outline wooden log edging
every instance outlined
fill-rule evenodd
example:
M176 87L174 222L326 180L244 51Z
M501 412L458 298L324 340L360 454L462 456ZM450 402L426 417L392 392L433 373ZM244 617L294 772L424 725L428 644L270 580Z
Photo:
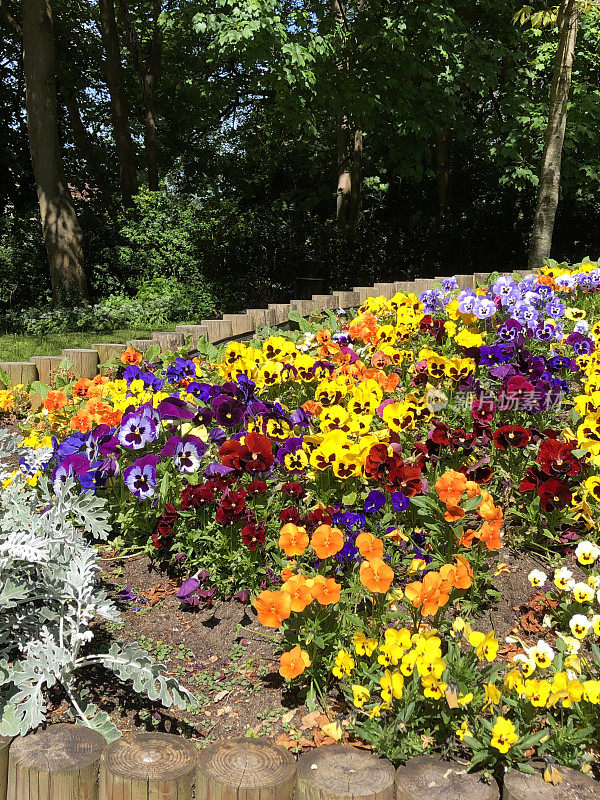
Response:
M266 740L243 738L233 738L210 745L200 752L196 775L195 800L263 800L294 800L294 795L296 780L296 761L289 751Z
M7 789L6 800L96 800L99 761L106 744L103 735L87 727L68 724L56 724L23 737L15 738L9 748Z
M63 357L69 358L76 377L94 378L105 361L118 359L128 345L145 354L153 344L160 344L162 353L181 347L188 336L193 349L197 346L199 339L204 336L209 343L218 345L239 337L247 338L262 327L286 325L291 309L307 317L317 311L355 308L361 305L370 297L382 296L389 300L398 292L417 293L431 289L446 276L438 276L434 278L416 278L411 281L379 282L372 286L355 287L351 290L336 290L327 295L321 294L313 295L311 299L294 299L287 303L273 303L262 309L251 309L235 314L225 314L219 319L201 320L200 324L177 325L174 332L153 332L150 339L130 340L125 344L115 343L103 343L93 344L90 349L63 349ZM29 362L0 362L0 367L7 373L12 384L29 384L38 379L43 383L50 383L58 367L60 357L33 356ZM472 275L455 275L460 289L476 289L478 284L484 285L493 273L476 273ZM530 274L530 270L516 270L507 274L523 276Z
M556 786L550 783L546 783L543 778L543 765L537 765L538 769L535 774L526 774L513 769L504 777L503 800L600 800L600 782L582 773L563 766L556 766L561 776L561 782Z
M108 746L100 758L98 800L193 800L195 773L199 753L192 743L184 738L170 734L152 732L125 735Z
M467 772L469 766L443 760L439 757L424 755L411 760L396 770L396 800L499 800L500 796L498 785L495 781L487 783L478 774Z
M72 724L56 724L17 739L0 738L0 800L500 800L500 789L495 781L485 782L479 773L469 773L467 765L445 760L438 755L425 755L412 759L396 770L390 762L362 748L337 744L306 751L296 759L290 752L268 739L236 738L215 742L200 750L190 741L180 736L155 732L129 733L109 745L100 734L88 728ZM543 781L543 765L536 764L536 773L531 775L512 770L504 776L502 800L600 800L600 782L580 772L558 765L562 780L557 787Z
M366 800L394 800L395 771L393 765L387 760L376 756L364 750L345 745L331 745L306 752L299 757L297 767L296 800L353 800L360 797Z
M8 780L9 747L11 743L11 739L8 737L0 737L0 800L6 800Z

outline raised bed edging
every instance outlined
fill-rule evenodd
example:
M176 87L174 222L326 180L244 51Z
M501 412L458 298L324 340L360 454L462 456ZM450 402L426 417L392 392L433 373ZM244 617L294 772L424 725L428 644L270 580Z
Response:
M71 724L56 724L13 740L0 738L0 800L359 800L500 800L500 788L496 782L485 783L479 774L468 773L466 765L427 755L412 759L396 770L390 762L364 749L345 745L331 745L304 752L296 760L290 752L267 739L236 738L215 742L201 750L182 736L152 732L128 734L108 745L100 734L85 727ZM511 771L506 775L502 789L502 800L599 800L600 782L572 769L560 767L563 781L556 787L543 781L541 767L533 776Z
M350 308L360 306L367 298L381 296L390 299L398 292L413 292L417 294L430 289L446 275L433 278L417 278L411 281L380 282L368 287L354 287L351 291L337 290L328 295L315 295L309 300L292 299L288 304L270 304L264 309L250 309L238 314L224 314L221 319L203 320L198 325L177 325L174 332L153 332L150 339L130 340L125 344L117 343L94 344L88 349L64 349L62 358L68 358L72 365L72 371L77 378L92 378L97 374L102 363L120 356L125 348L130 345L143 354L154 344L160 344L162 352L180 347L186 337L190 337L191 347L196 347L200 338L204 337L213 345L241 338L247 338L257 330L268 325L278 327L288 323L290 310L295 310L305 317L321 309ZM51 383L62 357L52 356L33 356L30 361L16 362L0 362L0 366L8 376L13 385L29 384L37 380L47 384ZM479 284L483 284L492 273L476 273L472 275L455 275L460 289L475 288ZM531 270L517 270L506 274L523 276L530 274Z

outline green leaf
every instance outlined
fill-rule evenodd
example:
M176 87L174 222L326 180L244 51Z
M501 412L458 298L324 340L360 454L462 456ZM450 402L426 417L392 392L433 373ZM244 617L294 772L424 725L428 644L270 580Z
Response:
M146 352L144 356L146 361L152 363L157 356L160 355L161 347L159 343L157 343L150 346Z
M47 395L50 390L50 387L46 385L39 381L33 381L30 388L31 393L38 394L44 399Z

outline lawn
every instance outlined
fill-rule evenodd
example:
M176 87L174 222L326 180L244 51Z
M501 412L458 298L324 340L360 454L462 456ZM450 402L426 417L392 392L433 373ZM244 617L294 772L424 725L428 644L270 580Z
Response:
M149 338L152 332L148 329L123 329L110 332L99 333L95 332L78 332L78 331L58 333L36 336L17 334L6 334L0 335L0 361L27 361L34 355L60 355L63 348L89 348L93 343L113 342L118 343L133 339ZM173 330L174 326L163 326L163 330Z

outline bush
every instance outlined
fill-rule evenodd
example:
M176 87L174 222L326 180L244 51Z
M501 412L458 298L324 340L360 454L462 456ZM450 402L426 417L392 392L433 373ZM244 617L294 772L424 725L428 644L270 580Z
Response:
M9 311L0 317L0 329L16 333L20 332L32 335L38 335L71 331L88 331L101 332L133 327L142 328L155 328L175 322L206 318L214 311L215 301L212 289L205 285L185 287L173 279L158 277L142 283L137 294L132 299L123 294L114 294L94 305L73 307L55 306L32 307L19 312Z

